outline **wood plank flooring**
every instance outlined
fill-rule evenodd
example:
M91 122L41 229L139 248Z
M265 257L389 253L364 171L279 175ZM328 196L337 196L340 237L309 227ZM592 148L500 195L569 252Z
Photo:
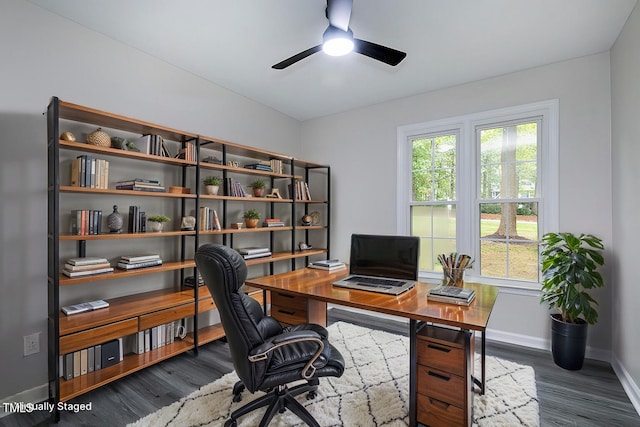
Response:
M489 341L487 345L487 354L532 366L535 370L542 426L578 426L583 427L640 426L640 417L632 405L609 364L588 359L581 371L567 371L556 366L549 352ZM228 345L220 340L202 347L196 358L190 353L181 355L146 369L75 399L69 403L92 403L92 411L74 413L62 412L59 426L123 426L176 401L202 386L215 380L233 369L228 353ZM342 320L395 333L406 334L408 326L383 319L355 314L336 309L330 311L330 322ZM13 414L0 419L0 427L24 427L49 425L49 420L44 413Z

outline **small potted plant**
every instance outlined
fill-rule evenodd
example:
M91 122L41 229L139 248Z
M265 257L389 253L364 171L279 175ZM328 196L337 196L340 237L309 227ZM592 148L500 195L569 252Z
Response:
M207 194L211 195L215 195L218 193L219 187L221 183L221 178L220 178L216 176L208 176L203 179L203 181Z
M247 228L256 228L259 220L260 218L260 214L254 209L250 209L246 211L245 211L243 215L245 222Z
M170 221L171 219L170 217L163 215L155 215L147 218L147 221L150 222L151 227L153 231L157 232L161 232L163 229L164 223Z
M570 370L578 370L582 368L586 347L588 324L596 324L599 315L594 307L597 303L587 290L604 286L602 275L596 269L605 263L601 251L605 249L600 238L589 234L576 235L570 233L546 233L542 239L541 261L543 277L541 303L547 303L551 309L556 309L559 313L552 313L552 352L554 361L558 366Z
M254 197L263 197L264 195L265 183L262 179L257 179L248 186L252 188Z

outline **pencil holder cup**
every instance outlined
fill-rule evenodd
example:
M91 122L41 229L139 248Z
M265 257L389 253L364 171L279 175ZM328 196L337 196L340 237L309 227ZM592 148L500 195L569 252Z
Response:
M444 278L447 286L463 287L464 268L449 268L451 269L444 268Z

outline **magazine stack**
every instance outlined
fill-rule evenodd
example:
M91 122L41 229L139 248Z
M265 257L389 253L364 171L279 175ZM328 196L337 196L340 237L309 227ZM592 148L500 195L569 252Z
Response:
M268 257L272 255L270 249L265 247L250 247L246 248L242 248L237 250L243 257L246 260L257 258Z
M79 257L69 259L64 266L62 273L67 276L72 278L113 272L113 269L106 258L90 257Z
M149 255L125 256L121 257L117 265L118 269L129 270L142 268L151 267L162 265L162 260L158 254L151 254Z

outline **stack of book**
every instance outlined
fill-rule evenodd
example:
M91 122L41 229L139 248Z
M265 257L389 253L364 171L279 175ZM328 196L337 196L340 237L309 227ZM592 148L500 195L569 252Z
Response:
M195 277L193 276L189 276L185 278L184 282L184 286L193 288L194 286L195 288ZM201 275L198 272L198 286L202 286L204 285L204 281Z
M284 227L285 223L278 218L266 218L263 223L263 227Z
M201 206L199 209L200 214L199 219L199 231L216 230L221 230L221 226L217 212L215 209L205 206Z
M135 178L130 180L118 181L116 184L116 189L121 190L146 191L155 192L166 192L165 186L162 186L158 180Z
M120 260L116 266L120 269L127 270L131 270L141 268L157 266L162 265L162 260L158 254L151 254L149 255L123 256L121 256Z
M67 261L62 272L65 275L69 277L78 277L113 272L113 269L106 258L92 257L80 257L78 258L72 258Z
M468 306L475 298L475 290L461 287L440 285L430 290L427 294L427 299L432 301L449 303L451 304Z
M241 248L236 250L242 255L245 260L264 257L268 257L272 255L272 254L269 248L257 247L249 247L245 248Z
M299 180L298 179L293 187L290 183L288 186L289 194L289 198L297 200L311 200L311 197L308 185L306 182Z
M328 259L326 260L316 261L309 264L308 267L311 268L324 270L329 271L333 271L340 270L346 268L345 264L337 259Z
M173 157L169 151L168 147L163 137L159 135L148 134L142 136L138 139L132 142L141 153L166 157Z
M87 302L74 305L68 306L63 307L62 310L67 316L84 312L96 310L109 307L109 303L103 300L99 300L95 301Z
M237 197L249 197L249 195L244 189L240 183L238 183L235 179L231 178L224 178L224 195L228 196Z
M70 217L70 234L75 235L97 235L102 233L102 221L103 215L102 211L94 210L72 210Z
M275 173L283 174L284 172L283 161L278 159L271 159L269 163L270 163L272 171Z
M272 172L273 171L272 167L271 162L267 161L260 161L255 163L245 164L245 168L250 169L268 172Z
M129 206L128 227L127 229L129 233L146 232L146 213L138 206Z

